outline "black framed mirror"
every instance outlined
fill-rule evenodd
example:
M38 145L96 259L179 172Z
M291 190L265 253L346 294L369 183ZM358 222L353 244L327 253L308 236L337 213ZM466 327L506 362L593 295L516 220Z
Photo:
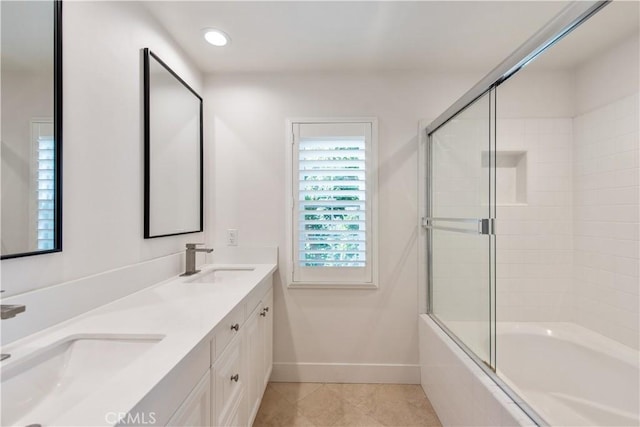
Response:
M0 1L1 26L1 67L0 74L1 94L1 192L2 196L1 259L7 259L62 251L62 1Z
M143 49L144 61L144 207L144 238L155 238L203 231L203 109L202 98L194 90L154 53L147 48Z

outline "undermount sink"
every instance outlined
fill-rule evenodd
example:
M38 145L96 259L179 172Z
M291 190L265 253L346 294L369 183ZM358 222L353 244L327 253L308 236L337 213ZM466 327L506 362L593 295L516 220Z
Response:
M216 283L233 281L241 278L256 269L249 267L230 267L228 268L216 268L203 272L197 277L189 281L189 283Z
M46 425L73 407L82 399L162 340L162 335L74 335L14 360L7 359L0 368L0 376L2 383L1 416L0 425L22 425L39 424Z

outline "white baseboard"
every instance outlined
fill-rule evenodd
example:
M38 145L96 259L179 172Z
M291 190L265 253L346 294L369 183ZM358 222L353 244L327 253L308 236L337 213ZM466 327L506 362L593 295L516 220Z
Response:
M340 383L380 383L403 384L420 384L420 365L384 364L319 363L280 363L274 362L270 381L277 382L317 382Z

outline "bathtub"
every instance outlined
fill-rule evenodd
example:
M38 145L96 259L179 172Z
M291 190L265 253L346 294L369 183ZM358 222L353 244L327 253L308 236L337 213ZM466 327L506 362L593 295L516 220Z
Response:
M498 380L516 393L506 393L455 344L428 315L420 315L420 344L421 382L444 426L501 426L547 424L554 426L640 426L640 377L638 352L615 341L572 323L522 323L500 322L496 325L497 337L496 361ZM463 334L478 329L478 325L471 322L456 322L449 328ZM536 411L530 419L522 409L528 407Z
M564 426L640 426L640 377L638 352L615 341L572 323L498 323L497 325L497 338L496 363L498 376L523 398L536 412L551 425Z
M436 323L430 316L423 314L418 318L421 377L421 385L438 415L443 426L479 426L504 427L521 426L532 427L536 425L515 400L504 392L477 364L462 351Z

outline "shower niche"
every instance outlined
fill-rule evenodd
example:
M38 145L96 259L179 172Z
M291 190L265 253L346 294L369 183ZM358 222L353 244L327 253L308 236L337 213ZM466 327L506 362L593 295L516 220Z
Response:
M497 150L495 154L496 171L495 194L497 206L522 206L527 204L527 151L503 151ZM482 154L482 168L489 168L490 164L489 152L485 151Z

